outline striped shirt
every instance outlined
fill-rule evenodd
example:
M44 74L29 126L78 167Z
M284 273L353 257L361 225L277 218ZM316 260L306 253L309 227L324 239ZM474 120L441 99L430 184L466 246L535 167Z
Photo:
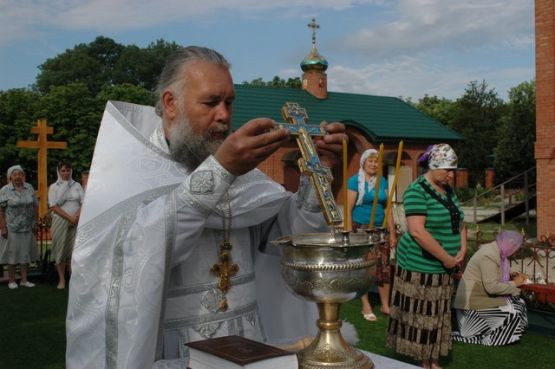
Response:
M404 210L407 217L414 215L422 215L426 217L425 224L425 228L432 236L446 251L450 255L454 256L459 252L461 245L461 240L460 229L464 215L461 208L458 199L454 193L451 194L453 208L458 210L460 214L460 219L456 219L456 227L458 231L453 230L453 220L450 212L446 206L440 202L424 189L420 183L423 181L425 186L429 187L435 194L449 203L449 197L439 193L425 180L424 176L421 176L407 188L404 194ZM397 262L400 267L406 270L428 273L445 273L446 271L441 262L419 245L409 232L405 232L403 236L400 240L397 249Z

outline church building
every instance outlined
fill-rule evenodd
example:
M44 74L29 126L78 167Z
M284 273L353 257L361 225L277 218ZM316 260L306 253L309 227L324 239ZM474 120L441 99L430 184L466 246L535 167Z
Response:
M302 89L280 87L237 85L232 128L237 129L242 124L256 117L268 117L282 123L281 108L287 102L295 102L305 108L308 114L308 124L317 124L324 120L330 122L337 121L345 123L349 139L348 150L348 167L349 177L358 172L360 156L365 149L372 148L378 149L380 144L384 143L384 163L383 172L391 186L394 172L399 141L403 140L403 150L401 160L401 170L396 189L397 201L402 201L402 195L405 189L419 174L417 161L429 145L443 142L452 143L463 139L457 133L419 111L399 98L393 97L346 93L328 91L326 70L329 62L317 51L315 36L316 24L314 20L309 25L312 29L312 47L310 53L299 63L302 70ZM290 144L281 148L258 167L290 191L296 191L300 174L296 161L301 155L294 138ZM343 188L341 168L335 168L333 189L339 204L343 202ZM465 170L459 170L455 185L461 187L466 186L468 181Z

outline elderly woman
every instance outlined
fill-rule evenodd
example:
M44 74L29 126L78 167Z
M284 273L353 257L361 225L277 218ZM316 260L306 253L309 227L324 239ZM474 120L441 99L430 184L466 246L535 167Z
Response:
M451 299L453 292L454 281L452 276L454 268L463 260L466 250L466 229L463 224L463 214L458 200L449 184L453 178L453 171L457 166L457 155L448 144L438 144L429 147L419 161L427 170L408 187L404 194L404 205L408 230L400 240L397 249L397 263L395 272L387 337L387 345L399 353L420 361L423 368L439 368L439 356L447 356L452 345L451 336Z
M66 160L61 160L57 167L58 180L49 187L48 200L51 212L53 213L51 230L52 236L52 256L55 262L59 280L57 289L64 289L66 284L65 275L66 268L71 259L72 252L75 239L77 225L79 218L81 206L84 196L84 191L80 184L72 179L72 167L70 162Z
M508 344L518 341L527 328L527 315L525 301L517 296L521 293L519 288L527 279L525 275L516 273L511 281L510 264L508 258L516 252L523 243L523 236L515 231L502 231L494 242L483 245L470 259L466 267L457 290L454 306L457 310L457 319L459 331L453 333L453 339L459 342L479 344L489 346L499 346Z
M34 287L35 285L27 280L28 264L38 259L37 250L34 232L38 217L38 202L32 185L25 183L25 175L21 166L17 165L8 168L7 175L9 183L0 190L0 264L8 264L9 289L14 289L18 288L15 278L16 274L16 265L20 263L21 287Z
M368 149L361 154L359 172L348 180L348 196L347 211L352 213L353 225L353 231L362 230L366 228L370 222L374 199L376 194L376 189L378 162L378 152L373 149ZM389 243L381 244L377 251L376 278L381 304L381 312L385 314L389 314L390 281L390 270L389 265L390 247L395 247L396 243L396 237L392 212L388 220L389 236ZM387 192L388 188L386 180L382 177L380 181L378 199L375 212L374 225L379 228L383 223L385 215L385 208L387 200ZM377 321L376 315L373 312L367 292L361 297L362 307L362 314L365 319L369 321Z

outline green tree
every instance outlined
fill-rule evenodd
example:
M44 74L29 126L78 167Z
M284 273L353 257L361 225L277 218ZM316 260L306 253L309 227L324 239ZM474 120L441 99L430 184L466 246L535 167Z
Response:
M67 158L72 162L74 173L78 174L89 168L101 118L104 106L92 95L85 83L73 83L63 86L52 87L50 91L41 98L37 110L40 116L47 117L49 125L54 128L54 133L50 136L50 140L65 141L69 144L67 150L51 150L48 155L49 183L56 179L55 167L60 159Z
M498 139L498 130L505 107L504 103L497 95L494 89L489 89L486 82L471 81L467 87L462 97L456 100L453 116L448 125L462 136L464 141L453 145L459 159L459 167L469 168L471 186L483 181L485 168L489 167L488 157L492 155Z
M440 98L436 96L431 96L425 95L423 98L419 99L418 103L412 105L417 109L427 115L437 120L443 124L448 126L451 121L453 120L455 112L455 103L451 100L444 98Z
M114 77L113 84L122 84L127 83L142 87L150 91L154 91L160 74L168 57L181 47L174 42L169 43L161 39L150 44L145 48L140 48L134 45L127 46L123 51L114 68Z
M35 125L37 117L35 113L36 109L36 105L39 98L39 94L27 89L11 89L6 91L0 91L0 135L1 139L0 152L0 186L5 184L5 175L7 168L15 164L20 164L27 170L27 180L37 186L33 182L36 169L36 150L24 150L16 147L17 140L36 139L36 135L31 134L31 127Z
M154 106L156 97L155 93L149 91L143 87L125 83L124 84L109 86L105 86L95 98L100 106L104 106L108 100L119 101L123 101L138 104Z
M41 93L47 93L55 86L62 86L71 83L84 83L92 94L98 93L104 84L111 84L113 80L113 69L125 46L116 43L112 40L105 37L99 36L92 42L88 44L78 44L74 48L48 60L39 66L40 71L36 80L36 85Z
M298 77L292 78L288 78L287 81L282 79L278 76L274 76L271 81L264 81L261 77L254 79L249 82L243 80L242 85L258 87L281 87L296 88L300 89L302 86L302 80Z
M536 115L535 104L535 81L524 82L509 90L508 112L503 118L499 133L499 139L495 151L495 159L496 181L500 183L510 178L531 168L535 165L534 151L535 133L535 119Z
M40 71L36 81L36 86L41 93L48 93L52 87L65 85L71 83L84 83L93 95L99 93L104 86L127 83L143 87L151 91L155 89L158 77L168 56L180 47L175 42L169 43L161 39L152 43L145 48L140 48L135 45L124 46L107 37L99 36L90 44L80 44L48 60L39 66Z

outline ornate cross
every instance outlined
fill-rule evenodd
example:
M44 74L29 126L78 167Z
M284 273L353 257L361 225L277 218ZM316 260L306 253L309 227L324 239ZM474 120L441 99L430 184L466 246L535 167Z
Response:
M320 28L320 25L317 24L314 17L313 19L312 17L311 24L310 22L307 26L310 28L312 28L312 44L315 45L316 41L316 29Z
M226 311L228 307L226 295L225 295L231 286L230 283L230 279L237 274L239 267L237 264L232 263L230 254L232 247L231 243L227 241L224 241L219 250L219 263L212 266L210 270L213 273L219 276L220 280L218 284L218 289L222 292L222 296L219 303L219 309L222 311Z
M300 170L303 174L309 175L318 195L319 200L324 212L324 215L328 224L333 227L338 227L343 223L342 215L337 206L331 188L331 184L333 177L330 169L322 165L319 158L311 136L322 136L326 134L325 130L319 126L305 124L308 119L307 111L296 103L290 102L286 102L281 111L283 119L290 123L278 123L278 126L288 129L291 134L295 136L298 145L302 155L298 162Z
M38 149L37 157L38 159L38 187L39 209L39 215L42 219L46 214L48 209L47 200L48 187L47 182L47 149L67 149L67 142L59 141L48 141L47 135L53 133L53 128L48 126L46 119L42 118L38 120L37 125L31 128L31 133L38 134L37 141L26 141L18 140L16 144L17 148Z

